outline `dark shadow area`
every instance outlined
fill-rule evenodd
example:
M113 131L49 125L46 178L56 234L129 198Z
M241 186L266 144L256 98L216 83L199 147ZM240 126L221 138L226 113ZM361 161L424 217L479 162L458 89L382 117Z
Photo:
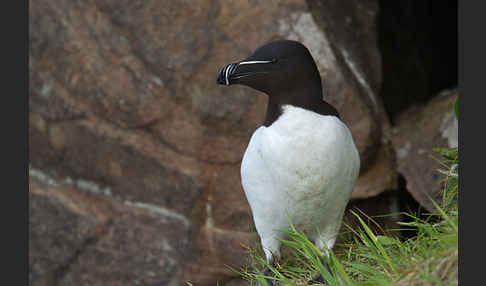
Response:
M423 104L442 90L456 87L458 83L458 33L457 0L434 1L430 0L417 1L401 0L390 1L384 0L379 0L380 10L377 21L378 33L378 43L382 58L383 77L381 93L385 107L392 124L399 113L411 105L416 104Z
M383 230L388 235L393 235L405 239L414 237L417 233L417 229L409 226L406 227L399 224L399 222L411 222L415 220L403 213L412 214L421 219L427 219L427 212L412 196L406 189L406 179L399 173L397 185L397 189L393 190L388 190L376 196L364 199L355 199L350 201L346 207L345 216L343 221L354 229L360 227L359 221L352 215L350 211L360 214L361 217L376 234L383 234ZM351 235L344 225L342 228L342 239L347 240L351 239Z
M403 175L399 173L398 176L398 199L400 212L403 213L413 214L416 217L422 219L427 219L427 210L423 207L415 200L411 194L407 189L406 180ZM400 226L400 236L405 239L411 238L416 236L418 231L417 227L407 226ZM405 215L401 215L401 222L407 223L415 221L412 217Z

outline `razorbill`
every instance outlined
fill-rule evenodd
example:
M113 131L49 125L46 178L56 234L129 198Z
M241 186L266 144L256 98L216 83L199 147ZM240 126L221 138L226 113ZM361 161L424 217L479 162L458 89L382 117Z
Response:
M249 57L241 61L224 66L218 74L217 83L223 85L239 84L251 87L268 95L268 104L265 122L252 135L241 162L241 182L252 212L253 218L268 264L275 263L280 257L280 242L285 236L281 230L289 229L289 217L297 228L305 232L308 238L324 253L334 245L341 223L343 214L359 174L360 164L359 154L349 130L341 120L336 109L328 103L324 101L320 75L316 65L308 49L298 41L280 40L266 44L259 48ZM272 280L267 280L268 284L273 284ZM270 274L267 268L264 273Z

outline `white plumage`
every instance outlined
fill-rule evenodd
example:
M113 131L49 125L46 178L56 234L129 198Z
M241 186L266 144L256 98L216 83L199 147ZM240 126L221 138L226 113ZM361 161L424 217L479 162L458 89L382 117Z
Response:
M308 237L322 250L333 246L340 227L343 214L359 173L360 164L359 155L350 132L344 123L336 116L326 116L301 108L285 104L282 115L269 127L261 126L254 132L244 155L241 166L241 180L247 198L251 208L256 228L268 261L273 261L273 257L280 258L280 243L278 239L284 236L279 230L289 229L289 215L296 227L306 232Z

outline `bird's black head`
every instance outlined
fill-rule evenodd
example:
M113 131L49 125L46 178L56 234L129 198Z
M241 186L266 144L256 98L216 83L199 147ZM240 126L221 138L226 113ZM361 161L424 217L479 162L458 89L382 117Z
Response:
M265 93L269 96L267 112L264 126L270 126L282 113L282 106L287 105L291 105L313 111L322 115L331 115L339 117L337 110L329 104L323 101L323 97L320 74L314 61L310 53L306 47L299 42L287 40L279 40L267 44L259 48L249 57L239 62L229 64L223 67L218 74L217 81L218 84L227 85L238 84L245 85Z
M224 66L220 71L217 78L217 83L224 85L238 84L245 85L268 94L269 95L278 94L282 91L287 91L303 87L315 86L321 90L321 79L316 65L310 53L306 47L299 42L287 40L279 40L267 44L260 47L249 57L241 61Z

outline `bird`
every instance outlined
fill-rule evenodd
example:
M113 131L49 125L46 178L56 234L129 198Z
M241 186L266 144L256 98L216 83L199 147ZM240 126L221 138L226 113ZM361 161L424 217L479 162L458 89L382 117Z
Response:
M358 151L349 128L342 120L336 108L324 100L324 95L319 70L309 50L301 42L290 40L276 40L260 46L246 59L225 65L218 71L216 83L224 86L243 85L264 93L268 98L265 120L252 134L242 159L240 168L241 184L250 207L255 227L268 264L275 265L280 259L281 240L285 238L285 230L289 230L292 223L297 229L302 230L318 249L327 255L327 250L333 248L342 222L344 212L359 175L360 159ZM261 273L271 276L272 272L267 267ZM269 285L275 285L273 279L265 279ZM323 281L322 277L316 277L317 281Z

